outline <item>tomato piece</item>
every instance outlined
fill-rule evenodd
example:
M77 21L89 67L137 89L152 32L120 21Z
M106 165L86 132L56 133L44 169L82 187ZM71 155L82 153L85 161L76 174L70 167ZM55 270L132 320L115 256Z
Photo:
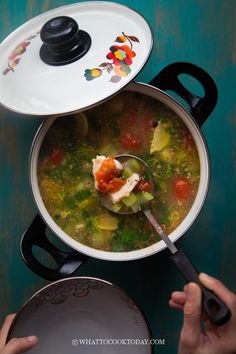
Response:
M107 182L102 181L98 182L97 187L99 191L105 193L109 192L111 193L119 191L122 186L126 183L126 181L121 179L117 177L116 177Z
M120 141L124 148L128 150L136 150L140 147L141 143L141 138L136 135L134 135L130 133L125 133L120 137Z
M153 115L148 109L143 107L142 112L138 109L132 108L133 109L128 109L126 113L122 115L121 119L119 120L120 134L120 141L123 147L127 150L135 151L141 148L149 145L149 141L150 135L153 130L152 124L153 120Z
M98 190L102 192L115 192L119 190L125 183L125 181L117 177L122 173L117 169L117 168L113 158L107 158L107 159L103 161L99 169L96 173L96 177L97 185Z
M112 193L115 192L119 191L121 188L126 182L126 181L116 177L114 178L108 183L107 187L107 191Z
M51 163L56 166L57 165L59 165L62 161L64 157L64 153L62 149L58 148L55 148L52 152L50 158Z
M191 195L192 189L189 180L183 177L184 178L179 178L174 181L174 190L176 198L181 201L187 201Z
M99 169L96 173L96 181L99 183L101 181L108 183L110 180L119 175L119 172L116 166L113 158L107 158L107 159L103 161Z
M97 184L97 188L99 191L104 193L107 192L107 183L106 183L103 181L99 181Z
M139 181L135 188L135 190L139 191L140 192L145 191L151 193L152 190L151 183L150 181L145 181L141 176L139 180Z

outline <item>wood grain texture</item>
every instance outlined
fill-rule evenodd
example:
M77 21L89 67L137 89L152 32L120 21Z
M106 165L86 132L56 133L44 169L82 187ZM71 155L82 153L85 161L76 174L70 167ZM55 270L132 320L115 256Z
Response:
M204 125L203 130L209 149L211 160L211 181L208 196L201 214L188 232L176 245L185 249L198 269L209 273L223 280L227 286L236 292L236 224L235 211L236 189L235 177L236 171L236 157L235 60L235 16L236 4L235 0L206 0L202 1L190 0L130 0L117 2L133 7L147 18L154 35L154 48L148 63L138 76L137 81L149 82L164 66L175 61L190 61L204 68L215 78L219 92L219 99L216 109ZM2 108L0 112L0 184L1 188L0 201L0 320L9 312L16 311L33 293L47 282L38 278L24 264L20 257L18 248L20 236L32 219L36 211L30 192L28 177L28 159L30 147L36 131L42 120L14 114ZM166 346L155 347L156 353L175 353L182 321L182 316L168 307L168 300L171 292L183 286L183 280L169 260L167 250L141 261L118 263L112 263L91 259L79 270L78 275L88 275L103 278L124 288L141 306L149 322L155 338L165 338ZM62 0L0 0L0 36L1 40L22 23L46 10L77 1ZM195 91L194 85L190 86Z

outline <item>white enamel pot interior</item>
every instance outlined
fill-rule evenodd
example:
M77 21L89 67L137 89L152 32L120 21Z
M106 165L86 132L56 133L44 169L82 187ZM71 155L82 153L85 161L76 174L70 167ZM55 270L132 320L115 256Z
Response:
M152 255L163 250L166 246L163 241L159 241L152 245L143 249L126 252L109 252L95 249L87 246L75 240L68 235L57 225L48 212L44 204L40 193L37 176L37 168L39 152L43 141L48 130L56 118L55 116L49 118L42 124L37 133L33 142L31 150L29 167L30 169L30 183L34 199L40 214L47 226L65 243L75 250L89 256L100 259L115 261L123 261L139 259ZM193 204L189 212L181 223L169 236L173 243L186 233L197 217L204 203L208 190L210 169L208 152L204 138L200 129L196 122L185 108L173 98L161 90L149 85L141 83L130 83L124 90L136 92L147 95L165 104L179 116L191 133L197 146L200 162L200 178L199 187Z

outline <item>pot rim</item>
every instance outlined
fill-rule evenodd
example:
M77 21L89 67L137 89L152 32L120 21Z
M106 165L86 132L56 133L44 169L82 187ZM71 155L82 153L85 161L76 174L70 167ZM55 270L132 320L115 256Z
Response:
M188 213L180 224L169 236L172 242L175 242L187 232L199 215L207 196L210 180L210 159L208 149L204 135L194 118L182 104L172 96L158 88L146 83L136 82L131 82L123 90L134 92L138 92L152 97L158 100L176 113L189 129L193 137L197 147L200 161L200 178L198 190L194 201ZM104 260L117 261L123 261L134 260L147 257L157 253L161 251L167 247L163 240L161 240L145 248L126 252L115 252L99 250L85 245L77 241L67 234L57 225L48 212L42 200L37 181L37 169L38 155L43 141L48 130L58 116L54 114L41 124L33 140L30 151L29 162L29 177L31 190L35 204L36 205L40 215L49 229L66 244L75 250L91 257ZM204 187L200 192L200 185L204 183ZM185 122L181 116L187 117ZM198 140L194 139L198 133ZM177 111L181 112L182 116L176 112ZM205 173L204 180L202 171ZM146 92L141 92L144 90L149 90ZM204 161L205 166L201 166ZM200 152L203 154L201 159ZM196 132L195 136L192 131ZM155 97L157 93L159 97ZM202 168L205 167L206 171ZM199 195L201 191L201 197Z

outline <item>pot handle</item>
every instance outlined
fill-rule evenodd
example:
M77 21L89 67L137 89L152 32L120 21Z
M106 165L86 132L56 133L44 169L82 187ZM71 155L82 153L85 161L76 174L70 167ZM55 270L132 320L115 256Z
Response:
M25 230L21 238L20 243L20 252L23 259L26 264L34 273L47 280L52 281L58 280L67 277L71 276L78 268L84 264L88 257L76 251L66 252L61 251L51 243L48 239L46 235L46 225L38 213L36 215L29 227ZM43 265L37 260L32 251L33 246L37 246L42 249L49 253L54 259L58 265L58 268L54 269L51 269Z
M199 67L193 64L186 62L178 62L170 64L166 67L152 80L149 84L164 91L169 90L174 92L186 101L190 107L190 111L194 119L195 119L199 126L202 126L216 105L218 97L218 91L216 85L214 81L208 73ZM203 87L205 92L203 97L198 96L189 91L183 86L178 77L181 74L187 74L193 77L198 80Z

